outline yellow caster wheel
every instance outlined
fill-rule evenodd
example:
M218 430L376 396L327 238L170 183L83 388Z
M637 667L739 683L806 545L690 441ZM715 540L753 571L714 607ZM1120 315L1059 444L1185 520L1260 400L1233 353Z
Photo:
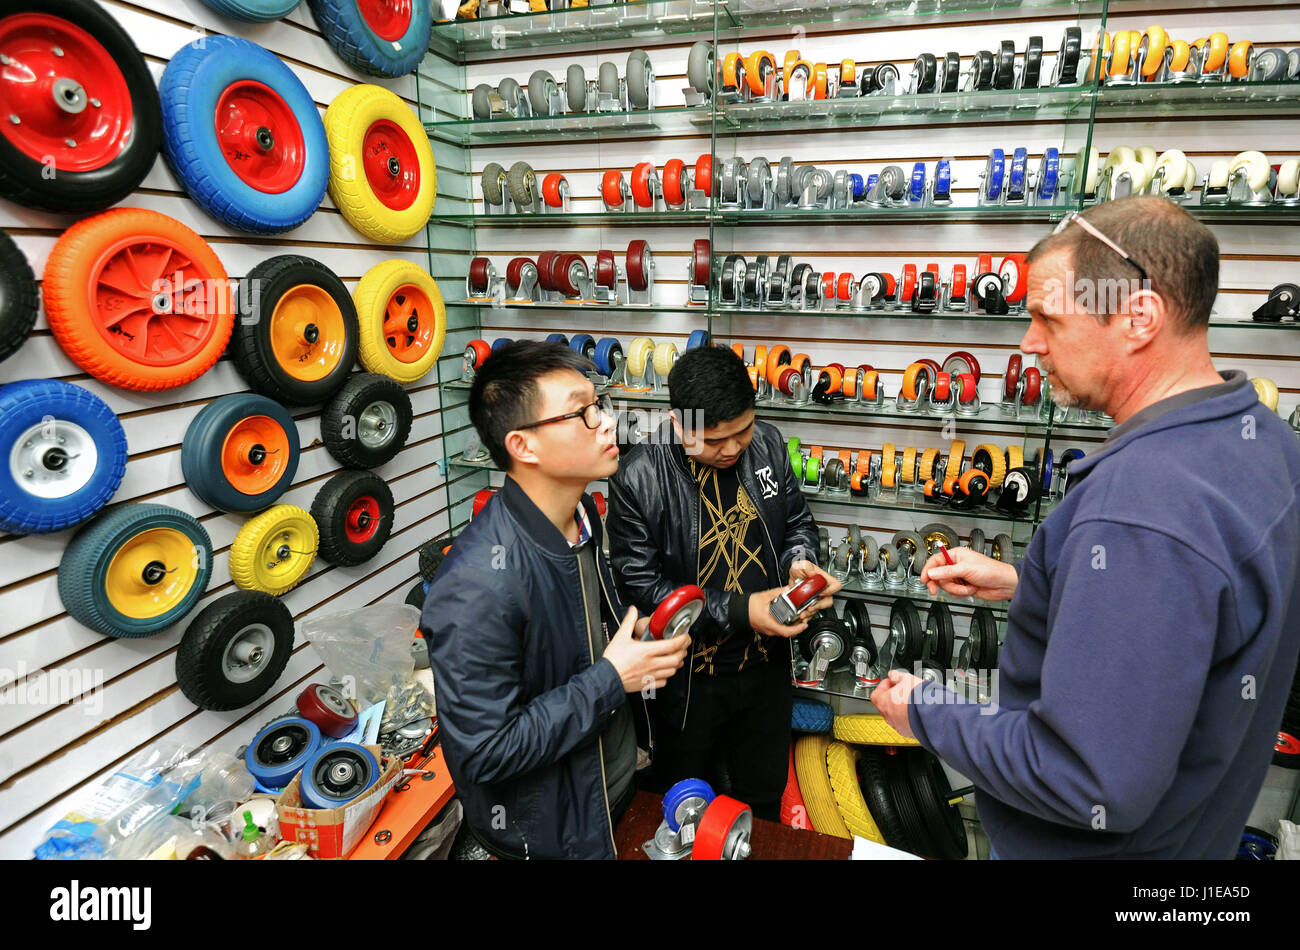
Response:
M1243 79L1247 77L1252 57L1252 43L1246 39L1232 44L1228 55L1229 73L1234 79Z
M229 567L232 580L241 589L262 591L277 596L283 595L302 581L315 559L319 541L318 527L307 510L291 505L277 505L248 520L237 534L230 548Z
M897 486L897 464L895 446L891 443L885 443L882 447L882 461L880 477L882 486L892 488Z
M957 440L953 442L949 452L945 473L945 477L955 479L960 476L965 449L965 443L961 440Z
M334 99L323 117L330 150L329 193L343 216L362 234L381 243L401 243L419 233L429 221L436 197L436 166L427 133L408 105L394 93L377 85L361 84L347 89Z
M636 378L643 377L647 366L656 350L656 346L653 340L647 337L637 337L631 341L627 355L627 373L630 378Z
M921 455L920 466L918 473L917 480L923 484L927 481L934 477L934 468L939 452L937 448L930 447L924 450Z
M986 443L977 445L972 449L972 466L986 472L989 478L989 488L995 488L1000 487L1005 477L1006 469L1005 453L995 445Z
M1136 160L1142 165L1145 171L1145 180L1149 181L1154 171L1157 161L1157 152L1153 147L1144 145L1137 148L1135 151Z
M1147 42L1145 55L1140 64L1141 75L1146 79L1151 79L1160 69L1163 64L1165 52L1169 44L1169 37L1164 28L1158 25L1151 25L1143 35Z
M1212 165L1207 180L1206 186L1210 188L1226 189L1229 179L1229 162L1222 160L1216 160Z
M1013 444L1007 447L1006 452L1006 460L1008 469L1024 467L1023 446Z
M1082 170L1076 169L1074 184L1077 192L1090 196L1096 192L1100 169L1099 150L1094 146L1089 151L1086 164Z
M1279 167L1277 179L1277 193L1279 198L1286 197L1294 197L1300 194L1300 160L1292 158L1282 162Z
M1277 385L1273 380L1266 378L1252 378L1251 381L1258 395L1260 401L1271 411L1276 412L1279 399L1279 391Z
M666 380L673 367L679 355L675 344L667 342L655 345L653 352L653 364L655 372L661 379Z
M899 480L903 483L910 484L915 481L917 460L917 447L909 446L904 448L902 458L901 469L899 473Z
M353 294L360 327L359 358L366 371L391 377L401 383L412 383L424 377L434 366L442 348L447 324L444 303L434 279L416 263L396 259L382 262L365 273Z

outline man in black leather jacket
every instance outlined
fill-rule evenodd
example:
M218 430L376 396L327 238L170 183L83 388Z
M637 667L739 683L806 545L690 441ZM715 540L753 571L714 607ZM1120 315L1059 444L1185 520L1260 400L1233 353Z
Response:
M615 858L614 827L634 794L639 747L651 750L650 725L642 695L664 684L683 663L690 637L640 642L648 622L621 606L602 547L602 525L586 485L612 474L619 464L612 409L584 374L594 367L580 355L556 343L518 342L495 351L478 370L470 396L470 417L497 466L507 471L503 486L456 539L430 587L422 615L435 682L443 751L473 838L500 858Z
M754 391L742 360L729 350L709 346L685 351L668 379L673 415L648 442L631 448L610 485L608 524L614 570L629 601L644 612L681 584L698 583L707 595L706 611L692 628L693 652L685 675L674 676L650 703L656 728L656 776L661 787L689 777L716 780L724 768L734 796L750 805L756 816L777 821L781 796L787 779L792 697L790 639L803 631L813 611L827 607L841 584L817 566L818 528L799 489L780 432L754 417ZM791 585L813 574L825 575L828 585L821 598L792 625L780 625L768 611L772 600Z

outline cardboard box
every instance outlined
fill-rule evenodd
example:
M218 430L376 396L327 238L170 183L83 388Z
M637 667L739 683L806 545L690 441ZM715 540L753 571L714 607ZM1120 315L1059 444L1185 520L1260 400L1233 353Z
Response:
M318 859L342 859L358 844L378 815L388 794L401 776L402 761L394 757L383 767L378 782L365 793L342 808L324 809L310 809L302 805L300 795L300 774L295 776L277 799L276 805L281 839L306 844L312 857ZM378 762L383 762L382 749L377 745L366 745Z

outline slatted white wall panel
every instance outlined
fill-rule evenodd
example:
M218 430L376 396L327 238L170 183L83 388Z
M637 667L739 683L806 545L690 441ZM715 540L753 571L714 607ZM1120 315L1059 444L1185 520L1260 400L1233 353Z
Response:
M0 538L0 669L0 683L22 671L18 683L0 689L0 857L27 857L46 828L65 813L74 794L138 749L164 737L195 744L218 741L233 749L322 671L315 653L300 637L289 666L271 693L253 707L229 713L202 712L189 703L175 684L175 652L189 619L154 637L120 641L91 632L67 616L57 595L57 564L75 529L46 535ZM86 375L62 353L42 314L22 351L0 365L0 383L33 378L56 378L75 383L103 398L118 413L128 438L129 462L115 502L146 501L173 506L198 517L211 536L215 558L209 589L197 609L234 589L227 566L230 543L245 518L210 510L185 487L180 465L180 442L192 418L214 398L249 389L228 358L185 387L151 395L116 389ZM354 568L337 568L318 560L303 583L283 598L296 618L402 598L417 574L416 548L448 527L446 485L434 462L442 457L442 424L436 372L408 388L416 415L408 442L395 459L376 471L390 483L397 506L391 538L377 558ZM379 246L350 227L329 198L305 224L286 234L260 238L226 228L190 200L160 156L139 189L119 206L148 208L175 217L209 240L231 278L241 278L260 261L278 254L300 252L335 270L351 291L369 267L396 256L431 266L423 233L398 246ZM204 33L248 38L279 55L305 84L322 114L334 97L356 83L377 81L356 73L333 53L304 5L282 22L252 25L223 18L198 0L106 1L102 4L134 38L157 80L174 52ZM320 443L319 405L293 411L303 451L294 485L279 501L308 507L322 483L341 468ZM40 280L50 249L72 219L0 202L0 225L18 242ZM87 687L77 703L62 695L47 702L17 702L79 670ZM378 80L416 107L416 79ZM450 300L459 290L444 280L441 291ZM434 253L434 270L446 255Z

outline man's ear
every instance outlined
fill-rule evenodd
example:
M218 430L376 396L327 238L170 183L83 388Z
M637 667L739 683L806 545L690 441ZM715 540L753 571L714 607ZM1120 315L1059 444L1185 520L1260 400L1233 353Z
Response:
M677 411L675 410L670 410L669 415L671 419L674 431L679 440L683 440L683 427Z
M537 457L527 432L512 429L505 437L504 444L506 450L513 459L528 464L537 464Z
M1144 345L1152 340L1162 328L1168 316L1163 299L1154 291L1143 289L1129 295L1128 318L1129 327L1127 334L1134 343Z

